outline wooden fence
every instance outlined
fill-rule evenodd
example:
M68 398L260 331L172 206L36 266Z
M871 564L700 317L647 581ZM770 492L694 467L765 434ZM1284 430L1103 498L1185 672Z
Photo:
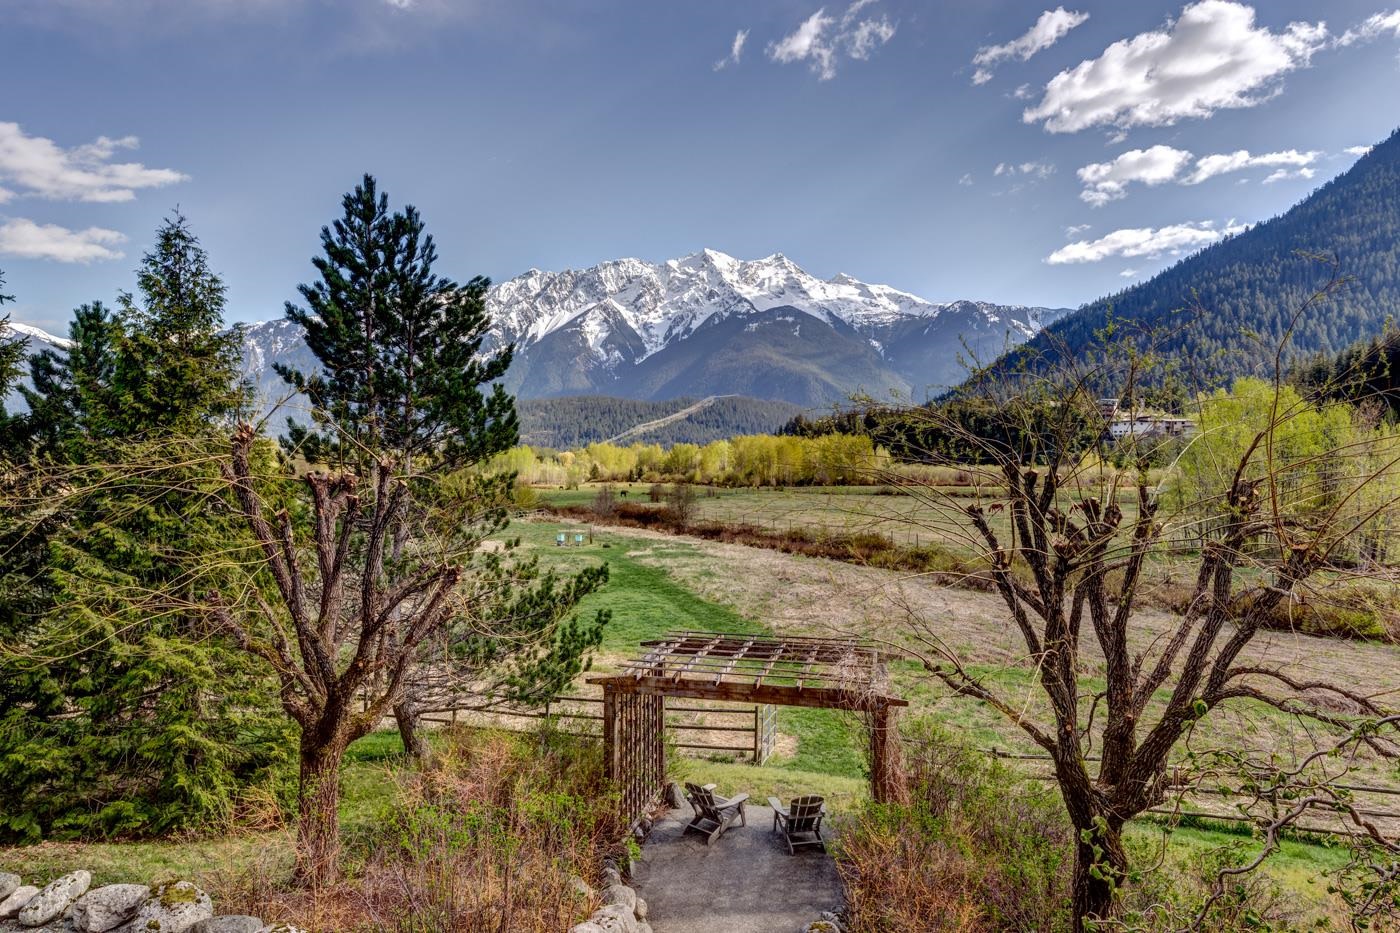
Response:
M1151 807L1146 813L1177 818L1184 817L1242 824L1255 824L1256 819L1228 809L1230 803L1255 799L1225 788L1196 786L1172 781L1168 790L1182 792L1182 805L1178 807ZM1388 836L1400 836L1400 809L1386 808L1387 798L1400 797L1400 788L1384 787L1338 782L1331 787L1351 794L1358 814L1372 821ZM995 759L1023 765L1048 764L1053 760L1049 755L1016 753L996 748L988 748L979 750ZM1336 836L1356 835L1356 831L1335 825L1329 826L1312 821L1293 823L1291 828L1298 831ZM1279 816L1293 805L1292 801L1272 798L1264 791L1259 798ZM1050 783L1056 779L1049 773L1024 773L1023 779ZM1319 805L1311 812L1339 815L1341 811ZM1219 800L1219 806L1209 806L1199 796ZM1098 756L1090 756L1085 761L1099 762Z
M773 753L776 740L776 709L773 705L709 704L698 701L667 699L664 709L666 726L677 738L671 746L695 754L705 753L735 755L758 765L766 763ZM557 695L538 708L495 706L486 710L465 707L430 711L420 716L423 721L446 725L470 722L486 722L506 728L524 729L526 721L552 719L570 732L602 738L602 696Z

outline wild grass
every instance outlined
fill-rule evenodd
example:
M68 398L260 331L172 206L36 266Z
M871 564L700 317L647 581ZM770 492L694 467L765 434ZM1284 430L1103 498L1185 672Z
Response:
M604 781L601 750L596 743L547 729L526 734L464 729L448 731L438 738L432 768L398 771L398 795L380 823L352 843L352 870L343 884L312 892L281 886L256 871L224 888L223 907L323 930L365 931L496 931L514 933L556 933L580 921L597 906L597 897L577 887L577 878L597 887L603 857L621 855L624 830L616 813L616 799Z

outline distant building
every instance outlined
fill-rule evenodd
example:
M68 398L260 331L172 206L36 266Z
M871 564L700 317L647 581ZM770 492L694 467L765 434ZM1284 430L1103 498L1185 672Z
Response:
M1099 402L1100 412L1105 421L1105 433L1111 439L1116 441L1128 437L1172 437L1187 436L1195 431L1195 423L1192 419L1158 412L1140 411L1123 411L1118 398L1101 398Z

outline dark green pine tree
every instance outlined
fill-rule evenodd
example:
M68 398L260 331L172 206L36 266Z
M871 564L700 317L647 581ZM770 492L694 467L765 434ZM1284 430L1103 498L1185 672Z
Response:
M26 419L26 434L37 455L68 461L80 458L90 430L95 427L97 413L109 408L115 365L114 341L116 325L108 309L99 300L76 308L69 329L69 346L61 352L46 349L30 357L30 386L20 389L30 411Z
M279 369L286 380L307 394L321 424L335 426L312 435L293 429L293 438L311 459L338 460L343 451L393 451L406 462L422 460L436 470L479 461L516 444L519 429L513 400L498 382L511 364L512 347L487 355L480 351L490 323L485 301L490 281L479 276L462 285L433 273L437 250L415 207L391 213L372 176L366 175L361 184L343 198L343 217L320 233L324 255L312 259L320 280L299 288L306 307L287 304L286 317L306 330L306 343L321 364L316 374Z
M387 539L394 562L405 553L416 517L434 510L439 480L512 447L519 437L514 401L499 383L510 365L513 347L482 353L490 322L486 306L489 279L475 276L463 286L434 272L437 248L414 207L393 212L370 174L360 184L342 199L343 216L321 232L323 255L312 259L319 279L299 288L305 307L288 304L285 315L305 329L307 343L321 365L315 374L281 369L282 376L310 398L317 430L309 432L292 425L287 443L310 461L350 466L367 477L386 460L402 480L413 485L412 503ZM581 660L601 639L602 615L591 626L560 625L580 599L605 581L606 573L588 572L565 585L532 562L484 561L479 568L533 608L508 618L506 602L498 607L499 651L453 643L452 637L433 641L434 649L471 657L474 677L485 663L503 672L512 693L558 689L577 673ZM503 528L511 480L464 479L481 505L469 534L484 536ZM406 748L417 756L427 751L415 729L423 693L410 682L394 710ZM446 665L447 657L424 658L424 664Z
M34 365L32 445L19 499L28 509L6 510L30 546L41 541L44 558L28 579L30 602L0 620L7 645L16 649L0 667L0 786L6 787L7 805L0 816L0 836L19 838L144 834L196 827L229 814L242 788L275 775L290 759L290 734L279 712L274 683L247 655L207 630L187 568L190 552L213 552L232 536L228 514L209 508L208 491L220 481L211 456L218 432L245 397L237 371L237 338L222 328L223 288L183 216L165 221L140 269L136 295L123 295L115 316L96 304L78 309L70 332L75 344L65 355L41 356Z

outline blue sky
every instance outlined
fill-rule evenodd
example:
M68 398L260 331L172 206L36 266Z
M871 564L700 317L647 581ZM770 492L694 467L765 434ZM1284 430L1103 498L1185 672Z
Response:
M532 267L556 269L630 255L657 261L712 247L749 259L780 251L823 278L841 272L937 298L1074 306L1147 276L1224 231L1283 211L1400 124L1400 12L1382 0L1045 3L775 0L672 2L489 0L0 0L0 257L17 319L61 331L74 305L133 287L133 270L161 216L177 205L187 214L228 285L233 319L274 318L310 272L320 226L336 216L340 195L369 170L397 203L416 203L439 242L443 272L463 280L479 272L501 281Z

